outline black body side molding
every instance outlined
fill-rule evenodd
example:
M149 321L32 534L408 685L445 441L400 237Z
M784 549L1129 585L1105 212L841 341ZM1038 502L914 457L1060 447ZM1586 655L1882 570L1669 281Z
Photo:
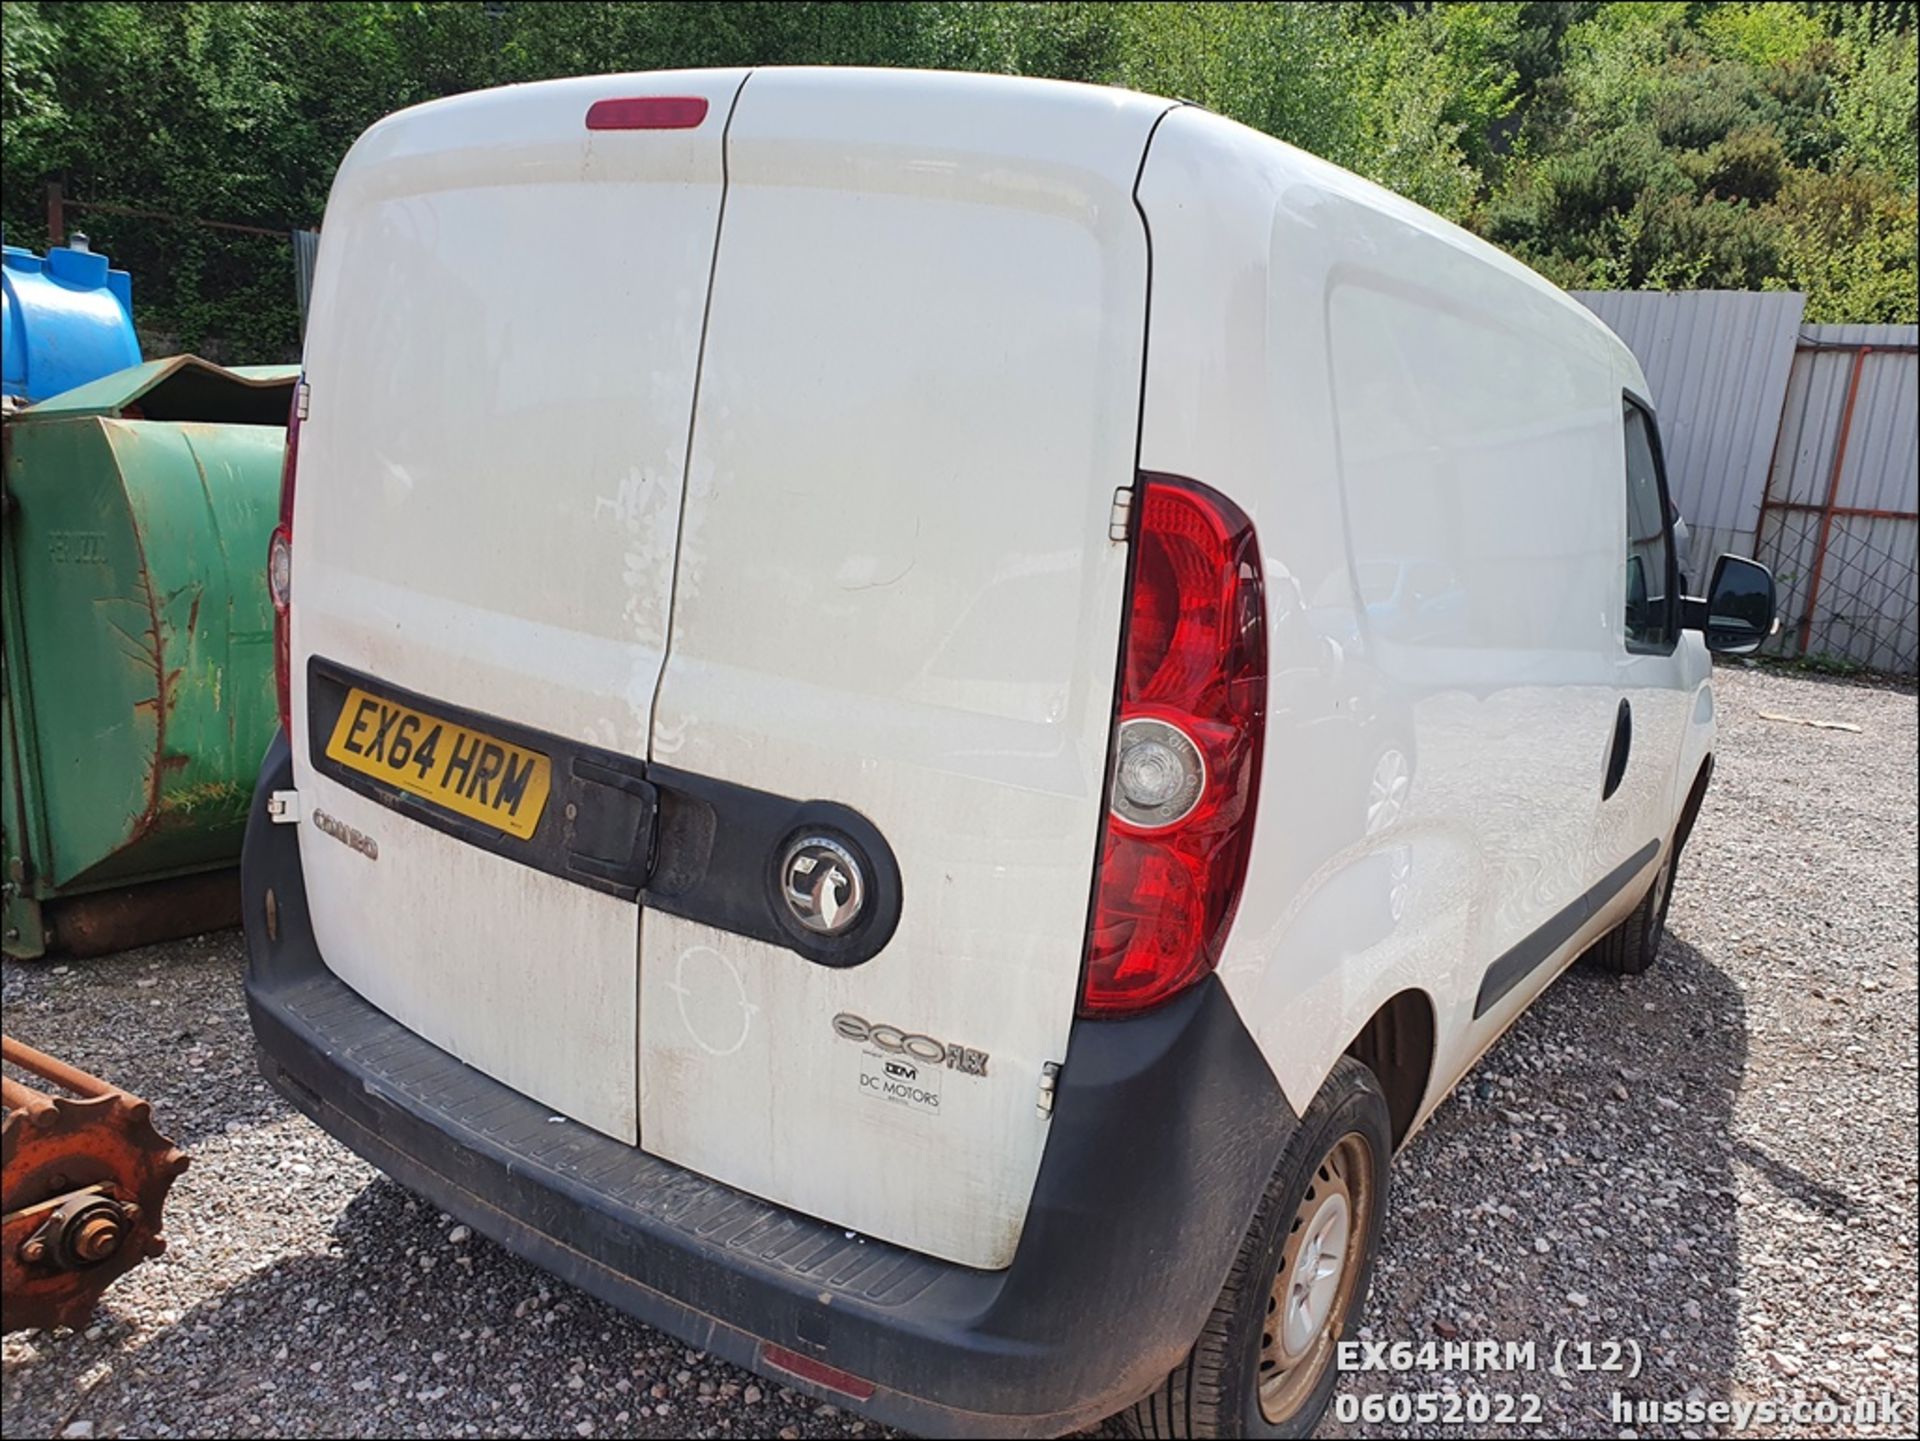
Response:
M1598 883L1493 962L1484 975L1476 999L1473 1015L1477 1021L1529 974L1546 961L1631 882L1660 854L1661 842L1652 839Z

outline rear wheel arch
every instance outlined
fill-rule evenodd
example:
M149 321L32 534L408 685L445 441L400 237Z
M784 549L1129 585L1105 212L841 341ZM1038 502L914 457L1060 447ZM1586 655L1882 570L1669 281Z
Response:
M1160 1441L1207 1437L1295 1437L1311 1435L1340 1379L1339 1351L1357 1332L1383 1224L1392 1144L1389 1108L1372 1071L1352 1056L1336 1056L1324 1083L1292 1128L1232 1262L1214 1306L1182 1362L1118 1419L1132 1436ZM1317 1280L1331 1277L1328 1291L1317 1297Z
M1714 769L1715 759L1710 751L1703 759L1681 811L1674 834L1673 851L1676 862L1690 834L1704 801Z
M1379 1007L1343 1052L1359 1061L1373 1073L1387 1099L1392 1125L1392 1140L1396 1150L1410 1133L1429 1085L1436 1040L1435 1011L1430 997L1420 989L1410 988L1393 995Z

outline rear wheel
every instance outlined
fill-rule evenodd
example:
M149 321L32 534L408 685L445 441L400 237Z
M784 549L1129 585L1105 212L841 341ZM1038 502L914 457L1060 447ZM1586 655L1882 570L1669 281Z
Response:
M1639 904L1623 921L1594 944L1588 953L1589 961L1602 970L1621 975L1637 975L1646 971L1656 959L1669 908L1677 853L1670 848L1657 870L1653 882Z
M1326 1408L1339 1377L1334 1362L1338 1344L1356 1329L1382 1221L1391 1148L1389 1108L1374 1074L1358 1061L1343 1056L1304 1116L1268 1186L1213 1310L1187 1359L1124 1417L1133 1433L1146 1438L1308 1436Z

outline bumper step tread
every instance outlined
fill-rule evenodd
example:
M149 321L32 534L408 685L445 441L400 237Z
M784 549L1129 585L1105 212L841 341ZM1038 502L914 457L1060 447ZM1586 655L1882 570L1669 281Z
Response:
M292 983L278 999L286 1014L323 1036L365 1075L367 1087L405 1098L410 1110L432 1112L446 1130L466 1133L471 1143L513 1155L516 1166L540 1168L589 1187L620 1205L710 1244L721 1245L757 1266L889 1308L908 1305L951 1268L889 1243L848 1236L841 1228L762 1202L572 1122L554 1124L552 1112L459 1061L386 1016L329 973Z

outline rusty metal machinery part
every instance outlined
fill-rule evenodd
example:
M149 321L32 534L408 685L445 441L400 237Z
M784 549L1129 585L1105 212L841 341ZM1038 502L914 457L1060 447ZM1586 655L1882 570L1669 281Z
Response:
M169 1188L189 1159L152 1127L149 1103L6 1036L0 1043L5 1061L75 1094L50 1096L8 1076L0 1083L6 1114L0 1133L0 1306L4 1330L84 1325L107 1286L139 1262L166 1249L161 1210Z

